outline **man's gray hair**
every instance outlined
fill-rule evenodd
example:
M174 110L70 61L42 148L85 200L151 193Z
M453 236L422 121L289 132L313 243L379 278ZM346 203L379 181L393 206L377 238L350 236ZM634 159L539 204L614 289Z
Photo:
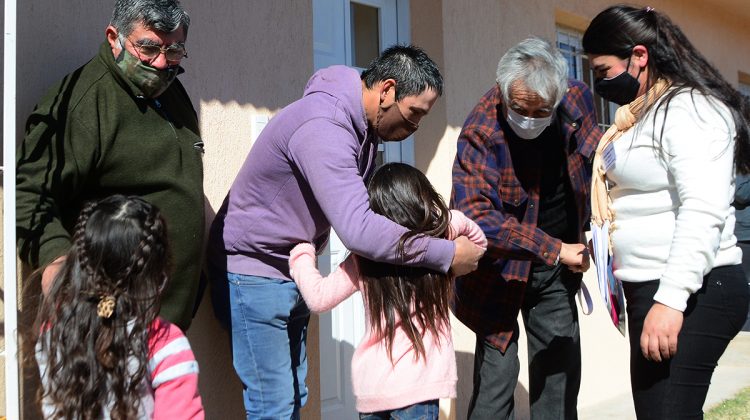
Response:
M532 37L522 41L507 51L500 60L497 69L496 80L501 90L505 103L509 101L510 90L512 85L517 82L521 82L527 89L536 93L545 101L556 107L560 102L567 90L568 82L568 66L566 60L559 51L548 42L540 38Z
M110 24L117 29L120 35L129 36L136 24L140 24L149 29L167 33L171 33L182 27L186 36L190 22L189 16L177 0L117 0L115 6Z

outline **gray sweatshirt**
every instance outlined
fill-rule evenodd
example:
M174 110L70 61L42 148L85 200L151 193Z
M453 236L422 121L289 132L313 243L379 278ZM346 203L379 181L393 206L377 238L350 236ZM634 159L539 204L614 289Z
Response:
M333 66L316 72L308 82L303 97L287 106L271 119L251 149L211 227L209 253L212 265L233 273L290 280L287 263L290 250L298 243L313 242L319 251L326 244L332 226L346 247L354 253L376 261L397 262L396 246L407 229L373 212L369 206L366 183L374 169L378 141L374 133L370 133L362 102L362 85L358 72L345 66ZM406 264L448 272L454 253L454 245L450 240L423 237L408 243Z

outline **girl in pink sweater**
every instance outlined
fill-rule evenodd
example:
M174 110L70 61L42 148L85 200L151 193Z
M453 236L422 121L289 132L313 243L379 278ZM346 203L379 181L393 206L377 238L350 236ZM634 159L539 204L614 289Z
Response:
M454 398L456 394L456 365L450 330L448 301L451 288L449 276L431 270L386 264L351 255L331 274L324 278L315 267L316 251L312 244L299 244L291 251L289 263L292 276L310 309L316 313L329 310L360 289L363 293L367 322L365 336L355 351L352 361L352 383L361 419L438 419L438 398ZM450 239L464 235L481 247L486 247L487 241L479 227L458 211L449 211L423 173L408 165L392 163L383 166L374 174L368 188L371 209L411 230L399 242L398 255L403 256L404 244L426 235Z
M160 296L167 283L169 257L165 223L157 208L140 198L117 195L84 206L75 228L72 246L42 303L34 331L42 332L32 343L37 343L34 353L43 383L40 396L44 418L91 419L204 419L204 413L197 387L198 367L187 339L177 327L158 317Z

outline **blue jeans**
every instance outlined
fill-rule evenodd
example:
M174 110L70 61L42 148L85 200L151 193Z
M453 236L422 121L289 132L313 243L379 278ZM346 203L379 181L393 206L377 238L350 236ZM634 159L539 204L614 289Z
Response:
M372 413L359 413L359 420L437 420L439 416L439 402L437 399L414 404L403 408Z
M279 279L227 273L231 314L231 329L234 367L243 385L244 403L247 419L299 419L299 410L307 400L307 388L305 384L307 365L305 343L310 313L294 282Z

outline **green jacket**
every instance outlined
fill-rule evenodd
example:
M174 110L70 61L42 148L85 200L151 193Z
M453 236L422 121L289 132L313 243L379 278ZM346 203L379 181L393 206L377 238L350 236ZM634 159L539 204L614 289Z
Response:
M202 157L203 149L196 113L186 92L177 79L155 100L147 98L117 69L109 44L105 42L92 60L66 77L45 95L27 121L25 138L18 148L17 165L17 233L20 258L34 267L46 264L68 251L76 218L84 202L113 194L138 195L159 207L167 222L173 268L170 283L163 296L161 315L184 329L189 326L198 291L204 242L204 206Z

